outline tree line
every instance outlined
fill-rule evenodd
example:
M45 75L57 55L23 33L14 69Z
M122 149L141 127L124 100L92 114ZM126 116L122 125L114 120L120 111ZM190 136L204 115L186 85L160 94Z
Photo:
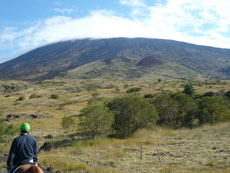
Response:
M136 93L130 93L120 97L116 97L108 101L100 102L93 102L81 111L80 118L80 122L77 127L80 131L93 137L103 134L123 138L127 138L139 129L146 128L158 125L160 126L185 127L192 127L201 125L207 123L213 124L222 121L226 121L230 120L230 96L229 91L222 96L218 96L207 94L200 96L195 95L194 87L190 84L186 84L183 92L169 93L159 93L154 95L150 94L143 96ZM70 117L65 117L63 120L63 124L73 122Z

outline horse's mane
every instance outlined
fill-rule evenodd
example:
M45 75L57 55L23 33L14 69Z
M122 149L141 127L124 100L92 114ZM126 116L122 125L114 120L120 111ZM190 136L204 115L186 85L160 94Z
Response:
M28 173L39 172L40 170L40 168L35 165L33 165L25 172Z

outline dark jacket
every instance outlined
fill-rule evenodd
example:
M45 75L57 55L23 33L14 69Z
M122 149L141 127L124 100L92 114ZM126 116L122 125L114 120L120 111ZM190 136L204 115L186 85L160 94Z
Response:
M11 166L13 162L13 165L18 166L28 163L31 160L36 158L36 155L39 151L37 140L32 136L28 134L21 134L21 135L15 138L12 143L9 155L7 162L7 166Z

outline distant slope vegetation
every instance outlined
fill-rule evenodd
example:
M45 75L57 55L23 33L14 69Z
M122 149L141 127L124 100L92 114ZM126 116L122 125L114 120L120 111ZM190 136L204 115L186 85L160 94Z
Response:
M181 67L202 75L203 77L224 79L229 77L229 70L225 70L230 68L230 50L204 46L200 46L177 41L157 39L137 38L112 38L110 39L86 39L66 41L55 43L35 49L10 61L0 64L0 79L38 80L49 79L65 74L64 72L86 65L93 62L97 62L103 60L107 65L111 65L113 60L120 60L125 64L121 67L127 68L126 67L138 68L143 67L143 64L150 63L161 65L167 61L176 64ZM135 69L133 69L133 73L135 73Z
M140 60L136 65L139 66L148 67L162 65L164 63L160 57L156 56L150 56L146 57Z

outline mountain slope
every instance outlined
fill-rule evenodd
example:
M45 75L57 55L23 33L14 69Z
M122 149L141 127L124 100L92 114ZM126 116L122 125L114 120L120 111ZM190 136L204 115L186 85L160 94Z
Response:
M145 63L147 58L149 63L148 57L144 58L140 61L135 59L131 60L126 58L122 58L114 58L110 59L110 63L106 60L100 60L92 62L68 71L64 78L71 79L90 79L99 78L117 80L125 80L125 81L129 80L138 79L138 80L143 79L148 80L159 79L167 79L165 80L171 79L175 80L184 79L200 79L201 75L197 72L185 67L169 61L163 60L160 64L156 61L147 65Z
M185 67L193 71L201 74L205 77L222 78L228 78L230 63L230 50L196 45L176 41L157 39L135 38L132 39L128 38L114 38L110 39L89 39L75 40L55 43L35 49L10 61L0 64L0 79L11 79L34 80L39 80L52 78L61 74L69 70L74 69L83 65L100 60L107 60L108 62L115 57L123 57L137 62L142 60L143 58L156 56L163 59Z

